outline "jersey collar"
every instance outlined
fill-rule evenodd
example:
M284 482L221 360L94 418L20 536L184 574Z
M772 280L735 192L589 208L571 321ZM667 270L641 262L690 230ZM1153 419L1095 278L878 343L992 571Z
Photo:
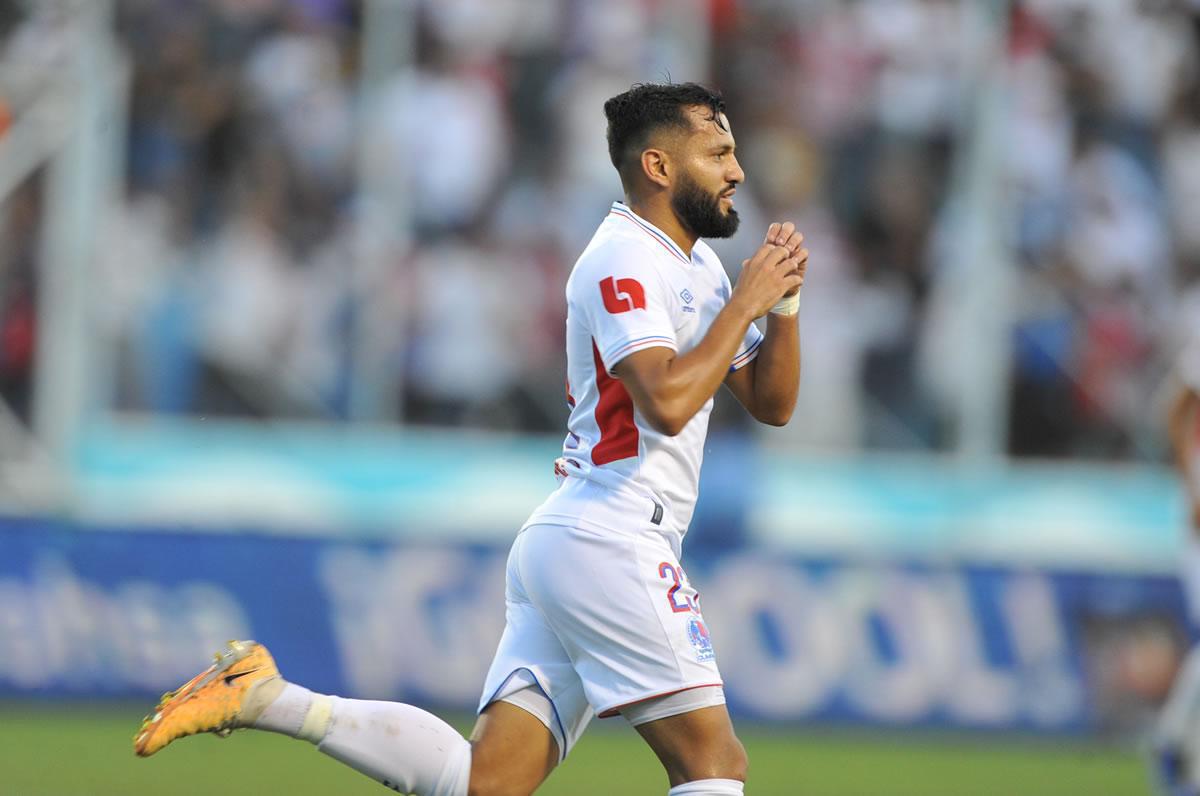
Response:
M653 238L676 258L686 265L691 265L691 260L673 240L655 226L632 211L628 206L621 202L614 201L609 214L618 216L631 222Z

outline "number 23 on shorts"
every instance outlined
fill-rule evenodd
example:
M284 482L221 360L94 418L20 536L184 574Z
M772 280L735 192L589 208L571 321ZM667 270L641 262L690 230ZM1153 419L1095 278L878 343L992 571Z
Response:
M661 562L658 567L658 573L661 579L668 580L672 583L665 594L673 612L678 613L692 613L699 614L698 596L686 581L686 576L682 569L668 562Z

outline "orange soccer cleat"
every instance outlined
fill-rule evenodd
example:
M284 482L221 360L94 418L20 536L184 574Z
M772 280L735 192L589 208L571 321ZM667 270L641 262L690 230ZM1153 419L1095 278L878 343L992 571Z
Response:
M134 750L138 756L150 756L178 738L209 731L224 737L237 728L250 725L285 685L268 650L256 641L230 641L224 650L216 654L214 664L178 689L163 696L153 713L146 717L134 741Z

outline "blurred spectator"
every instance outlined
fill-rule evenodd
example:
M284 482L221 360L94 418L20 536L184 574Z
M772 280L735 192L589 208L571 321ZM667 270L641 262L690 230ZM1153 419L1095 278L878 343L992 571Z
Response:
M35 249L39 224L41 197L39 182L29 181L8 198L0 215L0 400L19 420L29 423L31 407L36 328L36 292Z
M118 33L133 62L127 207L115 209L105 255L111 299L103 314L122 354L117 406L146 410L346 418L354 346L384 351L380 383L402 385L392 399L410 422L558 431L562 422L562 288L571 264L620 187L605 152L602 101L637 80L661 80L676 63L702 65L672 79L706 79L725 91L748 182L739 197L744 229L716 246L733 272L773 218L795 218L807 235L813 261L804 300L805 375L796 422L774 440L826 447L942 448L954 439L940 381L959 377L935 366L947 346L936 284L953 264L947 240L962 216L949 202L972 123L974 65L964 4L950 0L871 0L837 3L711 0L706 16L685 19L669 0L625 0L601 4L544 0L427 0L413 4L414 63L367 103L359 93L362 4L348 0L218 2L122 0ZM1003 174L1015 260L1009 446L1018 455L1158 456L1159 440L1143 412L1174 352L1183 285L1200 274L1200 9L1183 2L1016 0L1008 23ZM69 40L61 22L63 3L25 14L0 13L5 61L0 91L16 112ZM359 189L361 164L396 197L400 214L363 233L364 214L378 214ZM367 251L378 260L367 275L355 267ZM5 271L1 298L21 280ZM741 426L735 412L720 411L719 422Z
M1158 456L1161 446L1147 409L1175 352L1170 320L1180 287L1189 277L1187 235L1179 221L1188 194L1187 123L1186 100L1200 85L1196 55L1197 11L1181 4L1120 2L1092 4L1059 0L1017 3L1010 37L1013 93L1019 99L1008 129L1018 144L1009 163L1009 182L1018 220L1016 251L1024 267L1015 338L1010 444L1016 454L1134 457Z

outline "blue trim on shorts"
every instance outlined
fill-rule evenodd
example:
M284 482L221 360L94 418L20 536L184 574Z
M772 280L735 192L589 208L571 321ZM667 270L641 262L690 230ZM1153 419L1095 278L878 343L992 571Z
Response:
M477 715L496 701L499 693L518 672L525 671L533 679L534 683L547 699L551 705L555 721L558 726L562 740L562 747L560 751L559 763L564 762L566 757L570 740L566 732L554 700L542 684L534 671L527 667L516 667L504 679L484 705Z

